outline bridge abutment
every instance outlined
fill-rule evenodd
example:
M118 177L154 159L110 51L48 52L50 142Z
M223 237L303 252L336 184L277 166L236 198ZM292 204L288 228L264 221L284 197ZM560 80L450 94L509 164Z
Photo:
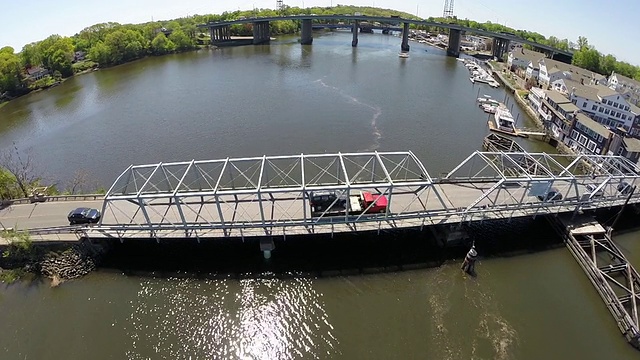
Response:
M448 42L447 53L448 56L459 57L460 53L461 35L461 31L457 29L450 29Z
M411 49L408 43L409 25L409 23L403 23L402 40L401 47L401 51L403 52L407 52Z
M302 20L301 43L303 45L311 45L313 41L312 32L312 20L310 19L304 19Z
M356 19L353 23L352 28L352 47L356 47L358 45L358 41L359 23L361 23L357 20Z

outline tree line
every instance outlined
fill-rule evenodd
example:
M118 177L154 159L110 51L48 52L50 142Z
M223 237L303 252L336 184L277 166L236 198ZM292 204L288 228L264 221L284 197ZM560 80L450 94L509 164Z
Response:
M204 29L199 29L197 25L209 22L228 21L243 18L309 14L324 15L352 15L357 12L364 15L384 17L396 16L412 19L421 19L411 14L382 8L338 5L334 7L319 7L303 8L286 6L281 10L261 9L227 12L211 15L196 15L168 21L159 21L140 24L122 24L111 22L93 25L70 37L52 35L41 41L25 45L19 53L9 46L0 49L0 100L21 95L38 88L49 86L59 80L92 67L105 67L123 63L151 55L161 55L195 49L199 45L208 44L209 38ZM458 24L466 27L495 32L508 32L527 40L565 50L575 49L573 64L608 76L613 71L622 75L640 80L640 68L629 63L617 60L615 56L602 54L589 45L586 38L580 37L577 44L551 36L547 38L541 34L524 30L518 30L490 22L481 23L467 19L429 17L426 21ZM291 34L299 31L299 23L292 21L272 21L269 30L273 34ZM43 67L51 73L40 80L33 80L25 71L32 67ZM231 35L252 35L252 24L236 24L231 27ZM445 28L418 26L428 31L445 32ZM76 52L82 52L87 60L77 62Z

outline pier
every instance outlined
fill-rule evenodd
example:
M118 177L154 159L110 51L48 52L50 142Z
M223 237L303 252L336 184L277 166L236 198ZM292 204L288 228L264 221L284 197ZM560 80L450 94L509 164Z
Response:
M622 252L611 238L611 233L591 217L566 215L557 217L550 217L549 220L563 238L567 247L587 276L611 313L619 329L629 343L637 349L640 349L640 324L638 318L638 303L640 299L640 277L637 271L628 261Z

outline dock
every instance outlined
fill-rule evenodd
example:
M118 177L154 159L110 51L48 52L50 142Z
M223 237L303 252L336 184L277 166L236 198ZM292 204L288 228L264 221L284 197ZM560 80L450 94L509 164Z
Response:
M622 333L630 344L640 350L640 325L638 319L638 303L640 295L637 290L640 286L640 277L634 267L629 263L624 255L612 240L610 233L592 217L580 215L573 217L569 213L561 216L549 218L552 225L563 238L568 249L586 274L612 315Z

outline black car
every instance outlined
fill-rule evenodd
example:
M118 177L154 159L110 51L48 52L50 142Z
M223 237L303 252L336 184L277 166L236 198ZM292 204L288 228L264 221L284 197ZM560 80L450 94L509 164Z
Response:
M88 223L97 223L100 219L101 215L99 210L90 208L77 208L69 213L68 218L70 225Z
M557 188L551 188L544 197L542 194L537 196L540 201L558 201L562 200L562 195Z
M309 200L313 214L325 212L328 208L332 208L328 211L344 211L346 204L346 199L335 191L319 191L315 192L309 192Z

